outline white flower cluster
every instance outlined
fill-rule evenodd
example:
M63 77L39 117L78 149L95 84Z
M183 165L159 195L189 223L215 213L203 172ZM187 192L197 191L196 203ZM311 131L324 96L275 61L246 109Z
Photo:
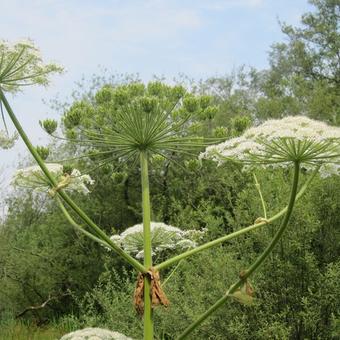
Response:
M240 161L246 164L259 164L263 166L274 165L285 166L295 159L300 160L303 165L307 168L311 168L318 164L323 164L320 170L322 175L326 176L339 173L340 151L340 128L330 126L322 122L313 120L303 116L290 116L279 120L269 120L258 126L246 130L242 136L228 140L218 145L209 146L204 153L200 154L200 159L205 158L209 158L221 163L228 159L232 159Z
M0 40L0 88L5 91L14 93L18 91L20 87L24 86L37 84L46 85L48 84L48 74L55 72L61 73L62 69L60 66L52 63L44 65L38 49L34 45L31 40L25 40L12 44L11 44L6 41Z
M63 336L60 340L133 340L133 339L122 334L118 332L115 332L108 330L100 328L86 328L84 329L75 331L67 334Z
M67 187L66 186L66 190L72 191L76 191L80 193L86 194L90 193L90 191L87 186L88 185L92 185L94 184L94 180L87 174L81 175L81 172L77 169L73 169L70 176L71 180Z
M5 149L9 149L13 147L15 142L18 138L18 134L16 133L12 136L8 136L7 132L5 131L0 130L0 148Z
M76 169L72 169L71 175L64 174L62 164L46 163L46 166L50 173L54 176L58 183L63 183L62 188L68 191L73 191L78 192L83 194L87 194L90 192L87 186L94 184L94 182L89 175L81 175L80 171ZM47 192L50 188L48 180L44 174L39 166L32 166L26 168L17 170L13 177L12 184L15 186L33 189L34 191L41 192Z
M175 227L159 222L151 222L151 239L153 250L153 256L158 254L165 250L181 250L196 247L198 242L203 236L206 230L198 231L200 230L187 230L185 231ZM129 253L139 259L144 257L143 244L143 224L137 224L127 229L119 235L113 235L110 239Z

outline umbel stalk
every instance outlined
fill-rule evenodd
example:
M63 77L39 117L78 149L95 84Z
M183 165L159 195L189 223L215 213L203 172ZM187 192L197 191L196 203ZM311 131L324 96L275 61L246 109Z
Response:
M257 271L257 270L272 251L275 246L281 238L284 232L288 225L294 206L297 194L297 190L298 186L300 169L300 163L296 161L294 164L294 174L291 192L286 214L285 215L280 227L277 231L270 243L263 252L257 259L245 272L239 280L229 288L225 295L223 296L213 305L195 321L188 327L184 331L177 339L178 340L184 339L202 323L206 319L226 301L228 297L232 296L245 282L253 273Z
M274 222L281 217L287 212L288 206L287 206L273 216L265 220L251 225L243 228L239 230L203 244L195 248L188 250L183 253L168 259L161 263L155 266L155 269L161 270L173 265L178 262L186 258L196 254L204 250L206 250L237 237L249 232L270 224ZM295 201L301 198L315 177L321 167L318 165L296 195Z

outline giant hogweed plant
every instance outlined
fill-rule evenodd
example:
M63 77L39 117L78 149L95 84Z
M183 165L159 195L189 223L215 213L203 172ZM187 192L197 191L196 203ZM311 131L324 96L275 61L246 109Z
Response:
M82 106L65 118L64 124L69 126L65 136L74 143L87 146L91 150L85 156L98 158L101 165L118 158L122 163L139 164L142 189L142 208L143 224L128 229L120 235L109 236L70 198L68 191L89 192L87 185L91 185L92 179L87 175L81 175L79 171L56 164L45 163L47 151L33 146L9 104L5 94L18 92L23 86L48 84L48 75L63 71L58 65L44 64L35 46L30 42L24 42L13 45L1 41L0 46L0 100L2 112L4 108L36 162L37 166L19 170L14 179L15 184L46 192L55 200L71 225L83 234L119 255L138 272L135 294L136 309L144 316L144 339L154 339L153 310L158 304L168 305L168 301L162 289L159 272L197 253L231 239L282 219L275 235L263 252L247 269L241 270L238 280L229 287L221 298L187 328L177 339L184 339L218 308L230 298L243 303L251 303L253 299L253 288L248 278L257 271L279 241L287 227L296 201L301 197L318 171L323 176L339 174L340 150L340 129L300 116L268 121L258 126L246 130L242 136L230 139L220 144L213 144L221 140L194 137L189 132L194 104L191 98L185 98L182 87L174 87L170 97L162 98L155 96L136 95L131 101L114 110L108 104L106 113L95 115ZM204 244L199 245L177 228L151 222L149 171L150 160L158 156L171 160L176 153L188 153L207 147L200 157L213 159L220 164L227 161L238 162L244 166L244 171L249 171L256 167L293 167L293 177L291 191L287 206L273 216L267 216L266 205L256 176L255 181L263 208L263 214L252 225ZM186 250L159 263L153 263L153 254L159 250L176 246L181 241ZM56 121L48 120L40 123L53 136L57 128ZM304 184L299 187L299 175L302 168L313 171ZM15 140L8 133L4 122L7 143L0 144L4 148L10 147ZM210 116L215 111L207 105L202 112ZM116 92L116 96L124 102L124 93ZM71 215L76 215L83 225L77 223ZM192 110L183 110L184 101Z

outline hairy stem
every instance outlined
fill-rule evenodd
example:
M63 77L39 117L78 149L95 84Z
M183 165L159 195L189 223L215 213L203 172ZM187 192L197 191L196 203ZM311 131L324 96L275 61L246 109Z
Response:
M280 227L269 244L263 252L251 266L247 269L239 280L229 288L225 295L222 297L186 329L184 331L177 339L179 340L185 338L193 331L216 310L234 293L244 284L245 280L257 270L272 251L275 246L281 238L283 233L288 225L293 209L296 200L299 178L300 166L299 162L294 162L294 175L290 197L289 202L286 213Z
M116 245L106 234L101 228L99 228L65 192L61 190L58 190L57 193L82 220L91 228L98 238L100 238L111 246L117 254L124 258L128 263L134 267L137 271L146 272L146 270L144 266ZM2 90L0 88L0 100L4 105L9 116L25 144L32 155L47 178L52 188L56 188L58 184L56 180L49 171L45 164L32 144L23 129L20 123L17 119Z
M152 255L151 232L151 224L150 217L151 213L150 204L149 181L148 170L148 156L146 152L141 152L140 157L141 171L142 193L143 221L143 228L144 250L144 268L149 269L152 265ZM153 340L153 323L152 314L150 277L147 275L145 275L144 280L144 340Z

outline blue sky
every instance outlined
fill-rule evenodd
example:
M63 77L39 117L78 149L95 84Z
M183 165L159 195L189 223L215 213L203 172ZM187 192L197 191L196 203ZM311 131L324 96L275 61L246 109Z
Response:
M58 117L58 113L52 111L41 100L47 101L56 97L66 98L83 75L88 78L93 74L100 73L100 66L114 73L139 73L141 78L146 81L155 75L171 78L182 72L197 79L230 72L234 68L244 64L262 68L267 67L267 55L273 43L283 41L284 37L280 30L278 19L294 25L298 25L301 15L312 9L306 0L124 0L0 0L1 15L0 26L0 39L12 41L29 37L39 46L45 59L55 61L64 66L67 72L63 75L54 77L52 84L48 89L33 88L10 98L14 109L35 144L41 144L47 141L38 125L39 118ZM23 146L19 141L14 149L7 151L0 150L0 166L13 167L18 162L19 154L26 155Z

